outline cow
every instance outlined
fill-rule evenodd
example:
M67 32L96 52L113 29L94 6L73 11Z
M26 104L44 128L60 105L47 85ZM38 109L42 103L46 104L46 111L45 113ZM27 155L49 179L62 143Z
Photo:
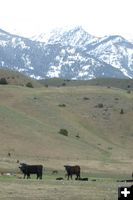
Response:
M71 178L72 180L72 175L76 175L76 177L77 181L80 177L80 166L77 165L75 166L64 165L65 169L67 173L67 175L68 179L67 177L68 181L70 176Z
M38 179L42 179L43 170L43 166L41 165L30 165L23 163L19 164L22 166L19 166L20 169L24 175L23 179L24 177L24 180L27 175L27 179L31 178L30 175L31 174L36 174L37 175L37 179L40 178Z

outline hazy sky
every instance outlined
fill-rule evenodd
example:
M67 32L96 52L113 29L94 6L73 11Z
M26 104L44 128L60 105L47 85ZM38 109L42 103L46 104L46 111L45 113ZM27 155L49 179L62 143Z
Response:
M13 33L17 33L26 36L31 36L40 33L45 32L51 29L58 27L64 27L68 26L71 27L79 25L83 27L87 31L91 34L97 36L101 36L113 34L118 34L128 39L133 39L133 0L0 0L0 28Z

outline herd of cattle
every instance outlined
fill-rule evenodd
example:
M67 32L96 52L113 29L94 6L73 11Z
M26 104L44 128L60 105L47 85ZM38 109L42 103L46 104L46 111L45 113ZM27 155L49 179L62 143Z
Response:
M27 179L31 178L30 176L31 174L35 174L37 175L36 178L38 179L42 179L43 172L44 170L42 165L29 165L24 163L20 163L19 169L20 169L24 176L23 178L27 177ZM88 178L81 178L80 173L80 166L77 165L73 166L68 165L64 165L66 172L67 179L71 178L72 180L72 176L75 175L76 175L75 181L76 180L88 181ZM132 175L132 179L128 180L117 180L117 182L133 182L133 172ZM57 180L63 180L63 177L59 177L57 178L55 179ZM54 173L58 173L57 169L56 171L55 169L53 172L54 175ZM91 180L94 181L96 181L96 179Z
M42 179L43 172L44 170L42 165L29 165L24 163L20 163L20 166L19 167L24 176L23 178L27 177L27 179L31 178L30 176L31 174L35 174L38 176L35 178L40 179ZM72 180L72 176L75 175L76 175L76 180L80 180L84 179L80 177L80 166L77 165L75 166L64 165L65 169L67 173L66 176L67 174L67 178L69 181L69 176ZM86 178L85 178L86 180L88 179Z

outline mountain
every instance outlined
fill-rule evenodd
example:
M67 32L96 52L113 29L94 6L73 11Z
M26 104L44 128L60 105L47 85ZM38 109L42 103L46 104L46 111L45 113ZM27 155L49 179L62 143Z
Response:
M48 34L41 34L37 36L30 38L26 38L11 34L5 31L0 29L0 68L5 68L14 69L27 75L34 78L39 79L57 77L65 79L79 79L83 80L90 79L98 77L106 77L129 78L133 78L133 43L127 40L120 36L116 35L111 36L107 36L100 38L93 36L86 32L83 28L79 26L72 29L58 29L54 30Z
M67 29L59 28L55 29L48 33L37 35L39 36L33 36L32 39L38 41L47 43L51 44L60 43L64 46L66 45L73 46L84 46L91 43L92 42L97 40L98 38L95 37L91 35L82 29L82 27L78 26L79 27L75 27L72 29Z

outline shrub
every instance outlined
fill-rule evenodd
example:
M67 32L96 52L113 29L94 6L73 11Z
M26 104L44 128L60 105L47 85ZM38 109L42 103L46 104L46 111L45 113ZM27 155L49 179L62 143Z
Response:
M0 79L0 84L8 84L7 79L6 81L6 77L5 79L4 77Z
M113 148L112 147L108 147L108 150L112 150Z
M103 103L99 103L94 107L103 108Z
M99 103L98 106L99 108L103 108L103 103Z
M80 137L78 133L76 136L76 138L78 138L79 140Z
M33 88L33 86L31 82L29 82L26 84L26 88L27 87Z
M62 107L66 107L66 105L64 104L60 104L57 106Z
M130 94L131 92L131 90L127 90L127 93Z
M89 98L87 97L83 97L84 100L89 100Z
M124 114L124 110L122 108L120 111L120 114Z
M68 131L65 129L60 129L59 133L60 133L61 135L68 136Z
M62 86L66 86L66 83L62 83Z

